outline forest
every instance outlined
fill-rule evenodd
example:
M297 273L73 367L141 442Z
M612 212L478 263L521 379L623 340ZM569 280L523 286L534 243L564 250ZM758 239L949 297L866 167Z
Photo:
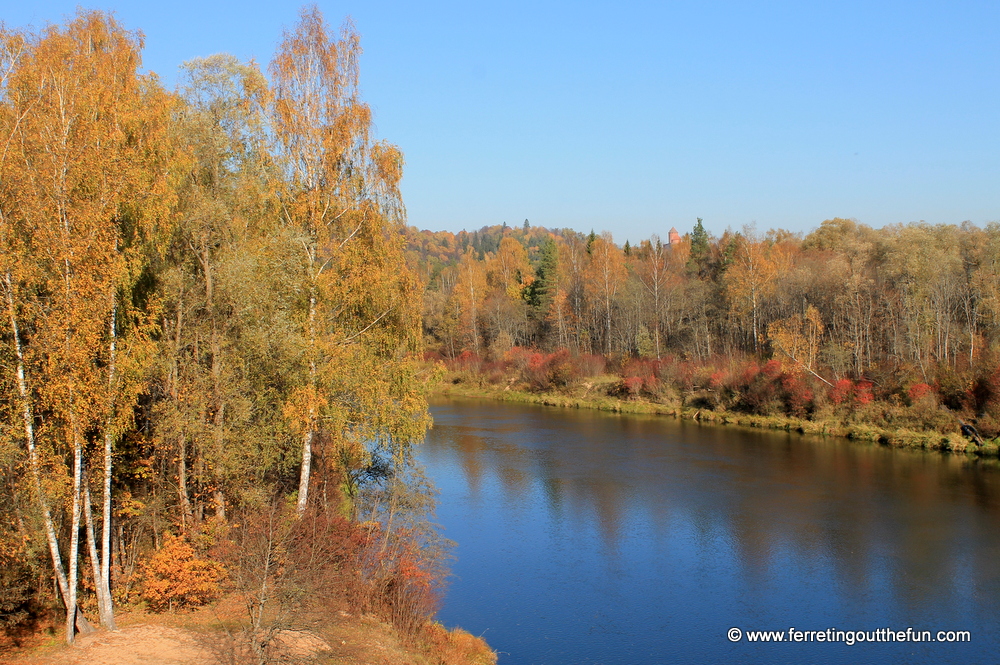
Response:
M851 219L828 219L806 235L778 229L760 233L753 225L713 238L698 218L690 231L616 245L611 234L504 224L456 234L408 229L408 262L426 285L423 325L428 356L445 360L455 380L539 392L569 392L599 383L606 394L701 409L866 424L919 431L959 432L963 422L987 439L1000 433L1000 372L996 345L1000 339L1000 226L905 224L874 229Z
M408 228L400 189L404 160L399 147L374 137L372 112L359 93L360 36L349 21L335 34L316 9L304 9L265 69L224 54L189 61L175 92L141 70L142 37L106 13L80 10L72 20L37 31L0 29L0 489L0 627L9 640L56 623L68 643L95 621L112 630L121 607L173 612L231 595L242 602L233 662L272 662L276 635L304 615L340 601L376 614L410 637L458 654L456 662L496 662L482 641L432 623L445 574L447 544L429 525L435 492L414 462L412 451L431 424L426 397L443 382L557 394L582 389L625 400L675 403L691 409L840 421L950 433L969 423L986 439L1000 434L1000 226L897 224L875 229L849 219L828 219L807 235L748 227L713 237L698 219L691 229L618 246L611 234L504 224L456 234Z
M115 629L117 608L143 605L152 611L184 609L235 593L245 609L230 657L263 663L277 658L274 636L301 615L339 600L377 614L407 635L447 645L463 637L431 623L442 580L445 544L427 525L434 492L413 465L411 450L430 424L425 393L438 372L421 360L419 279L405 268L400 150L372 135L372 112L359 95L360 38L350 21L336 34L313 7L282 38L267 71L224 54L187 62L177 91L165 91L154 74L141 73L142 37L103 12L81 10L62 26L0 32L0 396L0 474L0 625L8 637L44 628L61 611L65 641L91 629L90 620Z

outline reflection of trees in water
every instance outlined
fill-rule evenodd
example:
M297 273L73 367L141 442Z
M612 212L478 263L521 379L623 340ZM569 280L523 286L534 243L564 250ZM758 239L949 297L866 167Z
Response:
M485 447L485 441L482 437L466 433L458 433L455 438L458 448L461 452L460 460L471 494L478 499L480 494L483 471L482 467L481 454Z
M799 436L695 425L668 420L490 405L463 407L452 415L476 421L476 410L504 408L503 432L463 429L453 437L441 426L435 439L458 453L469 487L478 494L484 475L495 477L509 506L544 500L552 520L576 522L574 531L597 527L608 556L616 556L631 519L646 520L655 532L667 535L683 527L693 532L700 557L729 557L749 577L776 575L789 557L809 567L826 560L839 592L861 597L894 589L902 607L917 607L927 598L994 581L995 556L1000 542L994 533L1000 494L1000 475L995 467L957 456L915 453L829 440L804 440Z

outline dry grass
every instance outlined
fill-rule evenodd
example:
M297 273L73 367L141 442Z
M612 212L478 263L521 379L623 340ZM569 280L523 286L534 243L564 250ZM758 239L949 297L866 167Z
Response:
M136 665L148 663L198 665L233 664L256 662L239 641L238 630L242 609L236 597L226 596L217 603L193 611L153 614L140 610L119 613L120 632L112 633L102 630L86 638L79 638L73 647L66 646L58 632L42 633L19 649L0 654L0 663L14 665ZM303 614L295 623L301 628L281 631L277 636L272 663L316 663L330 665L495 665L496 655L483 640L459 629L449 631L436 623L430 623L417 636L407 637L387 623L370 614L355 614L343 605Z

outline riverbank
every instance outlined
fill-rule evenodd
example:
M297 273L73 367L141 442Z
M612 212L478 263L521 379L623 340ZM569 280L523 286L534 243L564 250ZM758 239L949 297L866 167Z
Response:
M120 630L112 632L101 629L87 636L78 636L74 645L67 646L57 625L22 636L15 642L8 640L0 650L0 665L137 665L154 662L164 665L213 665L217 663L248 662L251 655L241 641L240 607L235 597L229 596L216 603L191 611L172 613L151 613L141 610L121 611L117 618ZM496 655L483 640L460 629L447 630L437 623L428 623L417 636L406 637L391 625L371 614L358 614L345 604L322 613L311 613L295 623L295 627L275 632L273 641L276 646L269 655L277 662L305 662L341 665L496 665Z
M920 449L984 457L1000 457L1000 447L997 439L987 440L980 447L958 432L921 431L903 428L886 428L864 423L846 423L835 420L820 419L814 420L784 416L767 416L662 403L640 398L620 398L607 395L600 382L583 383L563 392L533 392L509 385L493 385L483 382L470 382L458 376L446 376L434 393L440 396L488 399L566 408L583 408L620 413L667 416L713 424L798 432L804 434L840 437L860 441L873 442L897 448Z

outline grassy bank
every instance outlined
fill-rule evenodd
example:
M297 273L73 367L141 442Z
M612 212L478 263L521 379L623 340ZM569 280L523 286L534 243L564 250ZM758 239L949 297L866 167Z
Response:
M841 437L858 441L873 442L897 448L920 449L977 456L1000 457L997 439L988 440L980 447L958 432L922 431L904 428L888 428L862 423L846 423L837 419L809 419L784 416L758 415L722 410L692 407L686 407L678 403L667 403L633 397L624 399L608 395L601 381L579 384L565 391L529 391L520 386L496 385L481 381L470 381L467 376L449 373L435 391L439 396L478 398L568 408L584 408L618 413L666 416L714 424L799 432L805 434Z

